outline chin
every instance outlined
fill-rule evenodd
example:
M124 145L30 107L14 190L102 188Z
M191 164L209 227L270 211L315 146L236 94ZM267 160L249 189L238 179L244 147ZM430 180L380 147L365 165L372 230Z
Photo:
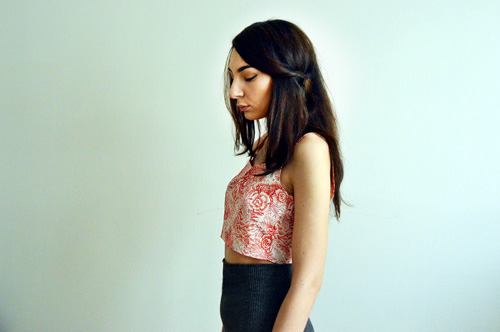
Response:
M266 117L266 115L256 116L255 114L245 113L244 115L247 120L259 120Z
M254 116L250 114L246 113L244 115L247 120L256 120Z

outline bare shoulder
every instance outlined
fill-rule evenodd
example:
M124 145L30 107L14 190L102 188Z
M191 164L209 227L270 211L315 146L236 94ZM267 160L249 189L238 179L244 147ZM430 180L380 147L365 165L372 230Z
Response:
M290 171L292 186L293 186L306 178L310 178L312 175L320 177L329 176L330 166L330 158L328 142L321 136L312 132L306 134L295 146L291 161L291 173Z
M328 144L324 138L318 134L311 132L303 136L303 137L296 145L292 156L292 160L298 162L298 164L314 164L315 162L319 162L330 159L329 150Z

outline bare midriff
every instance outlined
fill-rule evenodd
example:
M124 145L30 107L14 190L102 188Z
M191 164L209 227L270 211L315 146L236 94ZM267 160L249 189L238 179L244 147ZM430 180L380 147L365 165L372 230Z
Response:
M225 246L225 261L230 264L276 264L271 262L250 257L242 255L243 254L238 253L227 246Z

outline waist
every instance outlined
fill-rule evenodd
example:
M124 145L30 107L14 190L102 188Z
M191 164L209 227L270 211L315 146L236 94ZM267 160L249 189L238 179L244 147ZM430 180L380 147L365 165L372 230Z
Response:
M223 258L223 275L224 283L229 284L236 283L245 287L250 287L253 285L257 287L262 287L264 282L274 286L281 285L287 288L290 286L292 275L292 264L230 264Z
M225 246L225 256L224 258L226 263L231 264L277 264L272 262L266 260L260 259L255 258L243 255L230 248L227 246Z

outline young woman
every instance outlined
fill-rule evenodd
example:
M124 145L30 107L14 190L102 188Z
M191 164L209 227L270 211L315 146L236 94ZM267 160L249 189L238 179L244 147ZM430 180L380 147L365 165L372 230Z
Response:
M283 332L314 331L309 315L321 287L326 259L330 202L334 204L336 220L340 217L340 187L343 177L343 167L339 144L336 117L319 68L312 43L302 30L292 23L282 20L268 20L250 25L233 39L225 70L225 100L234 122L236 131L235 150L242 146L244 150L236 155L248 153L250 159L240 173L230 181L225 194L224 221L221 236L226 245L223 263L223 276L220 312L223 325L222 330L227 332L264 331ZM260 135L260 119L266 119L266 134ZM254 142L257 126L260 138Z

